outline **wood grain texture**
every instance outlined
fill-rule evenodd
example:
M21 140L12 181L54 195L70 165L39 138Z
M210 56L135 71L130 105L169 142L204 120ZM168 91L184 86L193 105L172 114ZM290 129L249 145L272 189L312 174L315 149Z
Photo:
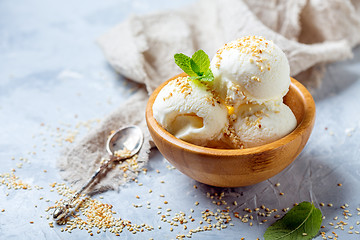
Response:
M244 149L219 149L203 147L188 143L177 138L172 135L159 125L153 116L152 106L156 97L161 89L171 80L180 76L187 76L183 73L168 80L158 87L152 94L149 99L146 110L146 119L148 127L155 144L164 157L180 171L190 177L200 182L210 185L222 187L235 187L246 186L258 183L267 179L277 174L295 160L306 144L312 131L315 120L315 104L311 95L304 86L292 78L289 91L284 98L284 103L290 107L294 114L298 123L296 129L285 137L271 143L256 147Z

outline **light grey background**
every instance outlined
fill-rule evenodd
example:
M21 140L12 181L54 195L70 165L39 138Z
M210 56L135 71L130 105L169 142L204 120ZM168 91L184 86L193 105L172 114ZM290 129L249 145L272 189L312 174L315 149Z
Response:
M58 194L50 191L52 182L62 182L55 162L64 146L72 146L65 139L74 135L76 141L134 92L139 86L126 80L113 71L106 61L95 41L103 33L132 14L140 14L182 6L194 1L139 0L135 1L18 1L2 0L0 7L0 174L16 170L15 174L23 181L33 186L33 190L12 190L0 185L0 239L116 239L115 235L108 232L91 237L86 231L74 230L71 234L60 231L60 226L49 228L45 210L60 198ZM155 230L134 235L126 230L121 235L121 239L174 239L178 233L186 234L190 228L196 227L201 219L201 210L224 209L213 204L211 199L206 197L206 193L225 192L225 199L232 212L237 211L244 215L243 208L254 208L264 204L268 207L280 209L292 206L294 202L313 201L318 208L320 202L332 203L333 207L320 207L326 218L323 223L328 236L333 230L339 235L339 239L359 239L360 235L348 233L350 226L354 226L353 232L360 231L360 225L355 225L360 219L356 209L360 206L359 176L360 168L360 47L354 49L354 59L329 65L321 88L313 92L317 108L317 117L314 130L306 147L293 164L273 178L253 186L240 188L217 188L198 183L177 171L167 168L169 164L155 149L151 154L147 175L140 174L139 179L143 187L133 182L125 185L118 191L109 191L94 197L103 197L102 202L112 204L118 216L136 223L145 223L154 226ZM271 217L265 224L258 224L263 218L255 218L252 227L233 217L233 225L220 231L216 230L193 234L193 239L241 239L261 239L265 229L276 220ZM197 220L185 230L181 227L175 227L173 232L169 232L170 225L160 221L157 206L172 209L171 216L181 211L189 215L191 207L196 211L191 215ZM344 230L335 230L329 224L341 220L349 223ZM347 220L344 219L340 205L349 204L348 210L354 215ZM134 208L131 203L143 204L143 208ZM147 201L151 202L151 210L145 207ZM273 187L276 182L281 183L280 187ZM35 184L45 189L36 190ZM159 194L164 194L166 198L160 198ZM168 205L163 204L164 199L168 201ZM152 194L147 193L149 189L153 190ZM192 188L195 183L199 189ZM238 206L232 205L237 200ZM332 220L338 215L338 220ZM195 206L197 200L200 204Z

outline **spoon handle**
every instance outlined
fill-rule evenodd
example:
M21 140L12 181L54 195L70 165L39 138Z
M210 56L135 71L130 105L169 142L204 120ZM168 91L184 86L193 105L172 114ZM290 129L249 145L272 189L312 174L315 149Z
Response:
M94 181L102 170L106 169L114 160L124 160L128 158L123 158L115 157L114 155L110 155L112 156L103 163L101 165L88 181L84 184L82 188L78 191L67 201L61 206L57 208L56 208L53 214L53 218L56 220L62 219L68 212L68 209L73 207L72 205L75 200L79 198L79 197Z
M113 156L111 156L111 157L101 164L101 165L88 181L83 186L79 191L75 193L73 198L78 198L82 193L84 191L92 184L102 170L107 168L111 162L112 163L115 159L119 159L117 157Z

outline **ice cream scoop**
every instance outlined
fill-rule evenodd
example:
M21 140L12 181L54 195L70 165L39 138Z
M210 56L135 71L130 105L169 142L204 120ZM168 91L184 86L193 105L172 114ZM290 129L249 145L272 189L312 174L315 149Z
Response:
M228 125L228 119L227 108L218 98L212 89L201 83L194 80L190 80L189 77L179 77L169 82L162 88L154 102L153 107L153 114L156 121L168 131L176 137L183 140L194 144L203 146L218 140L221 136L222 132Z
M215 78L214 82L214 86L228 105L235 106L250 101L250 102L261 103L269 100L282 98L288 91L290 83L290 70L288 61L283 51L276 45L272 41L266 40L262 37L248 36L239 39L226 44L218 50L211 62L211 69Z
M233 124L233 128L238 138L242 145L247 148L263 145L279 139L291 132L297 126L297 121L291 109L281 101L279 102L275 102L264 104L247 104L241 105L238 109L237 117Z

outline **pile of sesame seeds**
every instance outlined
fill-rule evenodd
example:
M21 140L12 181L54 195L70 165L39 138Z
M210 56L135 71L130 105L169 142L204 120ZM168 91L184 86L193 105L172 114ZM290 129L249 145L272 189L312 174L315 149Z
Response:
M76 200L74 204L76 207L74 211L67 218L56 222L60 225L64 225L65 227L60 229L61 233L65 231L71 233L73 229L86 230L90 236L93 236L95 231L97 234L108 231L118 236L125 230L126 230L134 234L141 232L154 230L152 226L144 223L140 224L135 224L128 220L122 219L121 217L117 218L114 215L118 214L112 210L113 206L109 204L103 204L100 200L94 199L88 196L82 195L82 197ZM71 197L74 192L64 184L53 184L59 194L67 198ZM63 204L63 200L57 201L55 206L49 207L45 212L51 212L50 210L55 208ZM52 229L54 226L54 222L52 221L48 223Z
M27 189L31 190L31 186L29 184L25 183L15 175L15 169L11 169L13 170L9 173L6 173L0 174L0 186L3 185L7 187L7 189L16 189L14 190L22 189L26 190Z

